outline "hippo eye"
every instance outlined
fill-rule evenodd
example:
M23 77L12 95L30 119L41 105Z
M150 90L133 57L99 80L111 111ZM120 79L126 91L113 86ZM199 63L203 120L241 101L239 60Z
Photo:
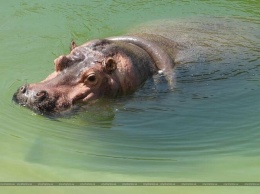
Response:
M89 75L88 75L84 82L86 84L90 84L95 85L97 83L97 79L95 74L93 73Z

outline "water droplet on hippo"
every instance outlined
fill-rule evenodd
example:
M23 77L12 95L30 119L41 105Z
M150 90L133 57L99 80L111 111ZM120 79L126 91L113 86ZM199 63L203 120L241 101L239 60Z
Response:
M158 74L163 74L163 70L158 70Z

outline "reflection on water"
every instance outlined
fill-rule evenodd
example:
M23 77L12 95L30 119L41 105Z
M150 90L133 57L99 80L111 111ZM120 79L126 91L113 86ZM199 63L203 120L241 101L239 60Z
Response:
M203 1L194 9L194 13L187 13L191 6L184 2L178 4L177 8L168 9L167 2L152 6L141 1L139 7L144 13L131 10L132 3L126 5L130 12L124 15L122 11L118 12L117 1L99 4L91 3L86 12L81 6L82 2L66 3L71 10L67 9L60 1L54 2L50 12L45 7L52 3L48 1L36 4L28 1L19 5L13 5L9 14L11 17L7 20L0 19L1 32L7 38L0 41L4 47L0 61L1 69L1 99L0 120L1 180L9 181L40 180L50 181L55 180L78 181L151 180L154 176L156 180L225 181L246 181L259 181L259 105L258 101L260 84L259 67L259 26L254 12L243 12L244 16L234 19L238 14L237 6L244 3L239 1L230 13L230 17L221 17L205 19L196 19L202 13L201 6L205 8L204 15L211 15L207 8L215 14L211 5ZM128 18L143 15L136 23L146 22L150 10L154 10L162 15L153 19L169 18L175 20L149 23L150 29L160 26L158 30L151 30L158 32L164 28L163 34L171 35L191 50L182 52L179 59L180 65L175 68L173 74L173 85L169 85L163 76L157 75L147 81L144 86L132 95L112 100L101 100L97 103L81 110L77 114L62 118L49 118L34 114L29 110L14 104L9 100L18 86L26 82L38 81L53 70L52 59L61 54L69 52L67 45L72 37L83 42L92 37L115 35L125 31L129 24L134 25ZM188 19L175 19L172 9L179 13L179 5L184 9L184 16L189 15ZM224 13L232 5L225 2L219 12ZM89 20L81 22L82 14L87 14ZM95 9L106 16L98 16ZM111 13L105 12L112 5ZM219 2L214 0L213 5L218 6ZM173 34L171 24L175 27ZM45 32L40 25L44 25ZM190 14L195 16L192 20Z

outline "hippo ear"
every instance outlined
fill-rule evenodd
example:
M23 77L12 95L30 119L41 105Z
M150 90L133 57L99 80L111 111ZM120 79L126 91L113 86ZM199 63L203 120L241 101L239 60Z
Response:
M104 67L106 72L111 73L117 69L117 65L115 60L111 57L110 57L106 59L105 59L104 63Z
M70 47L70 51L71 51L77 47L77 45L72 39Z
M55 71L58 72L63 70L68 67L70 60L65 56L63 55L54 60L55 67Z

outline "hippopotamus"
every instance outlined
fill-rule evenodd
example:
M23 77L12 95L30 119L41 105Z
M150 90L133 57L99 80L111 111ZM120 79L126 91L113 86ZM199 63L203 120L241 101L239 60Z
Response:
M174 67L178 44L172 40L159 35L145 34L139 34L122 36L91 40L78 47L74 41L71 44L71 52L67 55L60 56L54 60L55 67L55 71L42 81L38 83L26 84L20 87L13 96L13 100L20 105L25 106L40 114L58 114L63 112L67 112L73 109L76 105L93 103L100 98L115 98L119 96L131 94L141 87L148 78L157 73L167 72Z
M178 21L163 21L153 22L137 27L131 31L122 36L97 39L89 41L78 47L75 42L71 42L71 50L69 54L60 56L54 60L55 67L55 71L42 81L38 83L28 84L21 86L13 96L13 100L19 104L27 107L38 113L46 115L57 115L61 113L73 112L79 107L88 107L99 99L109 99L131 94L138 90L149 78L154 78L156 84L157 77L165 79L169 86L174 85L177 77L179 81L184 76L184 81L190 80L192 83L198 77L203 76L203 72L207 76L214 76L214 80L223 79L223 73L228 71L232 73L237 67L236 60L243 60L241 53L249 53L242 45L250 45L245 40L251 40L250 33L247 31L254 28L240 28L247 24L241 21L223 20L219 18L201 18L198 20L185 19ZM178 72L182 67L184 75L175 77L174 74ZM152 76L156 74L160 74L160 76ZM193 76L194 72L197 76Z

